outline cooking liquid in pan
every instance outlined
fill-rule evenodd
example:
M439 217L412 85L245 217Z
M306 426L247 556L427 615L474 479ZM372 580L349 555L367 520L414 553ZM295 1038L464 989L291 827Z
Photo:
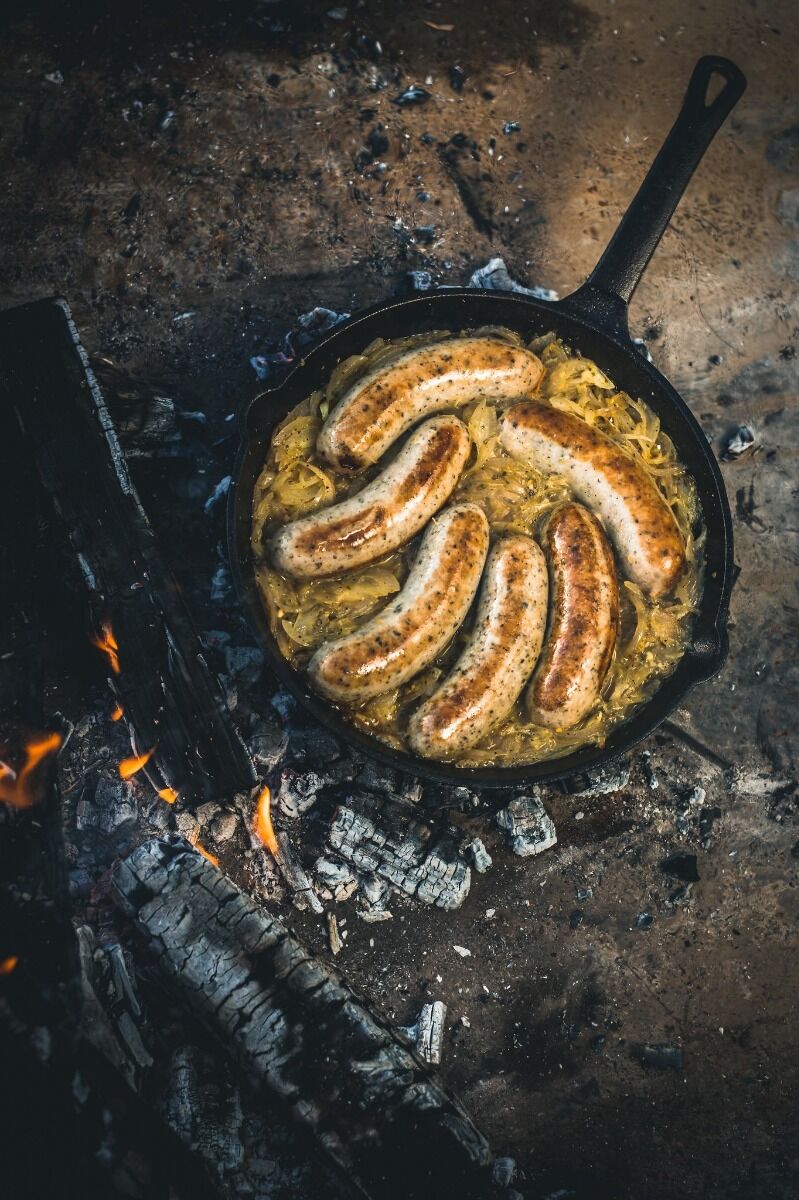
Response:
M653 601L619 571L621 626L613 660L598 703L576 727L556 731L533 724L525 714L522 695L510 715L473 749L462 753L453 765L465 767L521 765L559 757L587 744L602 744L609 732L648 699L681 658L690 637L692 618L701 589L703 526L693 483L680 465L670 439L660 430L658 418L643 402L620 392L593 362L575 355L550 333L528 343L547 369L537 394L557 408L578 415L628 449L651 476L671 506L686 544L686 567L672 596ZM321 643L349 634L377 613L403 585L422 535L380 562L335 579L299 582L276 571L267 560L266 543L280 525L357 493L386 466L402 441L372 468L355 476L340 474L316 458L315 443L326 415L352 383L368 370L407 349L457 335L428 333L407 338L375 341L362 353L344 360L332 374L329 383L293 409L276 430L254 493L252 548L258 585L278 648L292 666L302 671ZM544 515L572 495L566 481L511 458L498 444L498 412L508 404L480 400L454 409L469 428L474 443L471 458L449 503L471 500L484 507L493 537L510 532L535 536ZM343 711L355 725L389 745L408 751L407 723L412 711L434 691L461 653L472 629L469 621L431 667L395 691ZM509 329L485 328L468 334L489 334L523 346L523 338Z

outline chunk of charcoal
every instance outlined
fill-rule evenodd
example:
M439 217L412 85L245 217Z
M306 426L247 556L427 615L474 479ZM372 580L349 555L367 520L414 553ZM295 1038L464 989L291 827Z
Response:
M580 887L576 889L576 897L578 901L583 902L593 897L593 891L591 887Z
M316 803L319 791L326 785L326 779L314 772L299 774L288 768L282 771L274 799L282 814L289 819L293 820L303 815Z
M435 225L422 225L414 227L414 236L418 242L427 245L434 243L436 235L436 229Z
M248 738L248 746L257 770L261 776L269 773L276 769L284 760L289 746L289 737L288 732L267 717L259 719L254 731Z
M508 1188L513 1181L516 1173L516 1162L512 1157L505 1156L503 1157L497 1157L494 1161L492 1176L492 1180L495 1185L501 1188Z
M464 69L460 65L454 64L449 67L448 72L450 85L455 92L462 92L467 75Z
M513 133L521 131L521 124L517 121L508 121L503 124L503 133L507 136Z
M651 1044L647 1043L633 1046L631 1050L632 1056L645 1067L656 1070L682 1070L684 1063L684 1055L681 1047L662 1044Z
M407 1027L401 1027L402 1032L415 1044L417 1052L423 1060L434 1065L440 1065L447 1009L445 1004L439 1000L424 1005L415 1024Z
M571 929L577 929L583 922L585 913L577 908L570 914L569 923Z
M407 273L407 277L410 288L413 292L429 291L433 286L433 277L429 271L418 270L414 270Z
M727 439L721 454L722 461L731 461L740 457L748 451L752 450L756 442L756 436L753 430L747 426L739 426Z
M473 864L478 873L486 873L491 867L493 861L480 838L476 838L469 844L468 848Z
M102 778L98 781L92 800L81 799L78 803L76 812L78 829L95 829L103 834L123 837L129 835L138 824L138 810L135 798L135 785L131 782L110 778Z
M470 278L468 286L490 290L513 291L547 301L554 301L558 299L558 294L553 290L541 287L529 288L512 279L503 258L497 257L492 259L483 267L474 272ZM458 136L466 140L464 134L453 136L453 144Z
M410 86L397 96L393 98L392 103L402 107L422 104L427 102L431 97L431 93L424 88L414 84Z
M514 854L525 857L537 855L557 844L557 837L554 823L545 810L537 793L515 798L507 807L499 812L496 817L496 824L506 832L510 847Z
M648 929L652 926L654 918L650 912L643 910L637 915L635 923L636 928L644 930Z
M660 862L660 869L665 873L686 882L699 882L699 876L697 864L697 856L692 854L676 852Z
M313 868L314 874L317 880L319 893L326 899L330 899L341 902L349 898L358 889L358 881L356 873L348 864L321 857L316 860Z
M565 781L563 787L568 794L580 797L588 797L612 794L626 787L630 779L630 764L626 761L616 761L595 768L591 768Z

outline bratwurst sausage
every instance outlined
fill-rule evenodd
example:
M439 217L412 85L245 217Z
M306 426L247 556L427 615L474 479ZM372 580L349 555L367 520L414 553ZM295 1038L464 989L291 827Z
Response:
M544 556L536 543L524 535L511 535L500 540L490 553L481 589L475 629L464 652L442 686L413 714L409 724L409 740L413 749L424 758L449 759L476 744L509 713L531 673L541 650L547 616L547 571Z
M529 396L539 383L544 369L536 355L522 347L515 346L494 337L476 336L454 338L403 352L389 363L376 366L351 387L331 412L319 435L316 449L323 460L336 467L358 470L376 462L396 439L425 416L478 399L515 399Z
M377 615L354 633L321 646L310 660L309 675L313 686L324 696L335 701L355 702L388 692L407 681L428 666L453 636L464 618L478 587L488 547L488 521L481 508L469 502L449 508L432 521L424 536L416 560L401 592Z
M276 567L299 579L320 578L339 574L372 562L393 551L413 537L443 505L455 488L470 451L471 439L466 426L455 416L443 416L426 421L409 439L396 458L379 476L355 495L324 510L288 523L275 536L271 545L271 556Z
M503 416L500 432L500 443L513 457L529 462L543 472L554 472L566 478L576 497L597 512L610 532L626 575L654 597L666 595L673 589L685 563L685 546L672 511L655 484L640 465L614 442L579 418L536 401L529 400L512 406Z
M565 729L577 724L597 700L611 662L617 636L619 619L619 596L613 553L599 522L587 509L575 503L566 503L557 508L548 519L543 542L550 570L550 624L543 655L525 697L528 714L535 723L551 728Z

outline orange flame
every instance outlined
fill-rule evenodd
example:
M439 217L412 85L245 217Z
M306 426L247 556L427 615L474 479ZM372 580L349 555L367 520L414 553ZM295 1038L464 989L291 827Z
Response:
M117 703L114 708L110 715L110 719L115 722L119 721L123 715L123 709L121 705Z
M271 819L271 792L269 787L265 786L262 790L258 799L256 813L255 831L257 835L273 855L277 855L279 849Z
M19 958L15 955L12 955L0 960L0 977L10 975L16 968L19 962Z
M191 840L192 846L205 858L216 867L219 868L219 859L207 850L205 848L196 838Z
M19 770L15 771L7 762L0 760L0 800L9 805L20 808L30 807L40 802L43 797L31 778L39 764L49 755L55 753L61 746L63 739L59 733L34 734L25 746L25 761Z
M155 750L155 745L147 752L141 755L133 756L121 760L118 766L118 772L120 777L124 780L128 780L143 768L152 756Z
M118 653L119 648L118 643L109 622L105 620L102 625L102 635L96 635L90 636L91 642L107 656L111 670L115 674L120 675L120 665Z
M165 787L157 791L158 796L166 802L170 804L174 804L178 798L178 792L174 789L170 787Z

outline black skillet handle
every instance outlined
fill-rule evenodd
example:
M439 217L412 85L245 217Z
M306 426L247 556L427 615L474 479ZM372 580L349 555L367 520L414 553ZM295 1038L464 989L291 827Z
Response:
M714 136L747 87L745 75L730 60L715 56L704 56L696 64L679 114L661 149L601 258L584 285L562 302L563 307L617 337L628 338L627 309L629 301L651 258L688 183ZM709 103L707 98L715 76L721 76L725 83Z

